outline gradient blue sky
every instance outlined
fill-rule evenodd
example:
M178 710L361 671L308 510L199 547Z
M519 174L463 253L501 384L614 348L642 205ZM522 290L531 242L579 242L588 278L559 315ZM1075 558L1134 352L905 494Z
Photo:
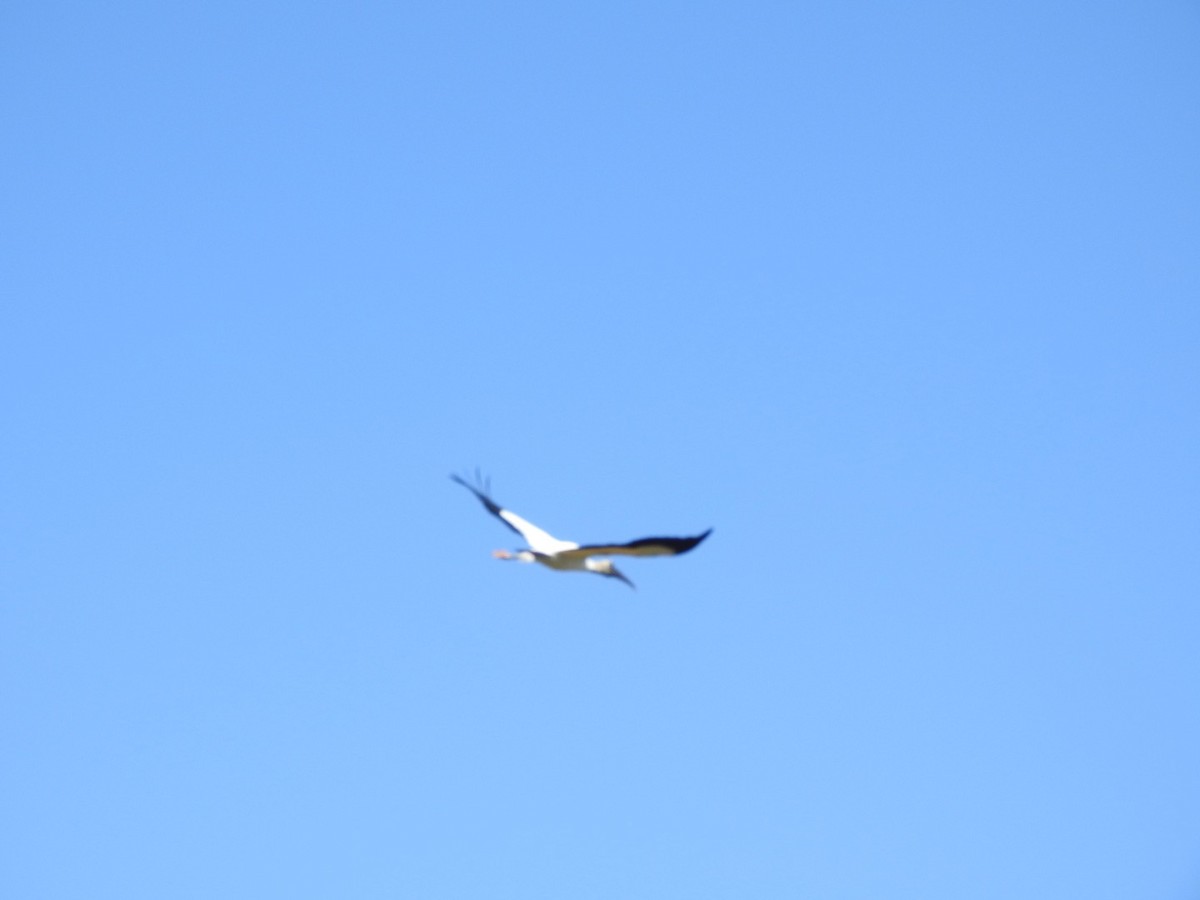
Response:
M825 3L51 3L11 2L0 16L0 226L0 699L0 894L22 900L208 898L1046 898L1196 898L1200 885L1200 8L1187 2ZM515 539L446 476L481 465L499 500L564 538L604 540L716 530L695 554L626 565L637 586L495 562L488 552Z

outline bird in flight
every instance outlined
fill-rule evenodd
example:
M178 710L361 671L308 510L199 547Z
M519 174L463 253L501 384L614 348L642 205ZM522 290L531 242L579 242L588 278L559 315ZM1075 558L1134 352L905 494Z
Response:
M500 506L491 499L489 485L477 472L475 486L455 474L450 478L473 493L487 510L524 539L529 549L513 551L497 550L492 554L498 559L528 563L539 563L557 571L584 571L618 579L633 588L633 583L615 567L611 560L602 558L615 555L642 557L679 555L695 548L712 532L711 528L696 537L648 537L621 544L593 544L585 545L557 539L513 512Z

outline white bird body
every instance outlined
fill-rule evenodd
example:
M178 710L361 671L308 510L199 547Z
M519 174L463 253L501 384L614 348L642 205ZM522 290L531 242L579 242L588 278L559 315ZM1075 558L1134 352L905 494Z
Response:
M496 504L489 495L487 485L477 475L478 487L455 475L451 479L470 490L489 511L525 540L529 548L515 551L497 550L492 554L499 559L529 563L538 563L557 571L584 571L618 579L633 587L633 583L615 568L611 561L600 557L614 555L641 556L655 556L678 555L690 551L711 533L711 528L699 536L684 538L663 537L645 538L621 544L605 544L583 545L573 542L560 540L515 513Z

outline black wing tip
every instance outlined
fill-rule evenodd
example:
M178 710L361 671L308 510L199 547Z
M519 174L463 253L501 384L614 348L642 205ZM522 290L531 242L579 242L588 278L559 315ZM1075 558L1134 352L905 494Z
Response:
M635 549L645 547L662 548L666 551L663 555L680 555L688 552L700 544L712 533L713 529L709 528L708 530L699 535L692 537L655 537L638 539L623 545L586 545L581 549L587 549L591 546L601 547L606 546L620 546L631 549Z
M680 539L676 555L688 552L696 547L706 539L711 534L714 529L711 527L697 536L690 538Z
M454 482L470 490L478 495L490 495L490 479L483 475L480 469L477 467L474 473L474 484L456 473L451 473L449 477Z
M473 485L462 477L453 473L449 476L451 480L472 492L488 512L500 519L504 525L517 534L522 533L501 515L503 509L490 497L490 480L484 476L477 467L475 474L476 484Z
M455 483L467 489L479 499L483 499L484 495L480 489L462 477L456 474L452 474L448 477Z

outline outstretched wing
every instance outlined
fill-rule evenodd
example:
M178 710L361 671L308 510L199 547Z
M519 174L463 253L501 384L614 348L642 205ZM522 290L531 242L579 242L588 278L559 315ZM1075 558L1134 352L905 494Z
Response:
M696 547L712 532L711 528L698 536L681 538L675 537L653 537L640 539L622 544L604 544L584 545L559 553L564 558L578 558L596 556L612 556L616 555L644 557L677 555L688 552Z
M471 491L480 501L489 512L498 518L509 528L520 535L526 542L531 550L541 554L554 555L566 550L573 550L579 546L575 543L558 540L543 530L509 510L503 508L494 502L488 494L488 484L476 473L478 486L474 486L456 475L450 475L451 479Z

